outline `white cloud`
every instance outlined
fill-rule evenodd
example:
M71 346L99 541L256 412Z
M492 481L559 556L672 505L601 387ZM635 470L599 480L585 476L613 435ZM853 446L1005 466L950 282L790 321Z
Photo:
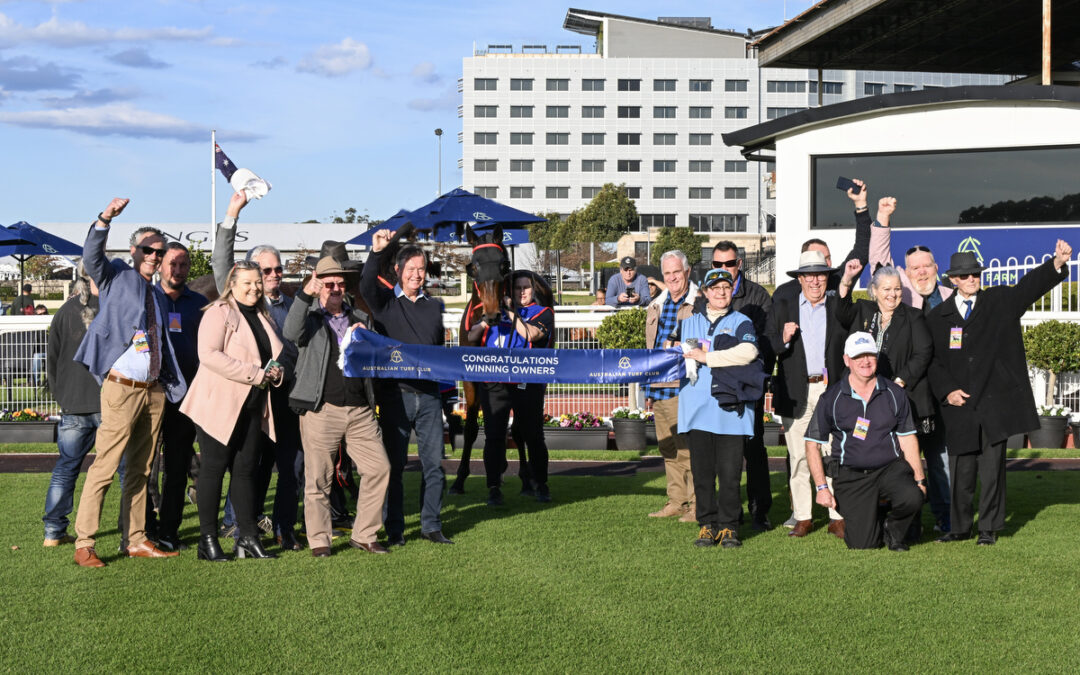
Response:
M168 139L184 142L203 142L208 140L210 127L194 123L171 116L138 109L126 102L95 107L4 113L0 113L0 122L22 127L65 130L93 136L108 136L113 135L140 138L151 138ZM243 132L225 132L218 135L233 142L253 141L260 139L260 135Z
M288 62L284 57L278 56L271 59L257 61L252 63L251 66L254 67L271 70L277 69L287 65Z
M358 70L365 70L371 66L372 60L367 46L350 38L344 38L340 43L331 45L322 45L313 52L304 57L297 66L298 71L333 77L342 76Z
M133 87L121 87L119 88L106 88L95 90L83 90L66 97L46 97L41 99L42 103L51 108L63 108L84 107L104 104L127 100L137 97L140 93L138 89Z
M82 78L75 72L51 62L42 62L32 57L24 56L15 56L10 59L0 58L0 86L8 90L32 91L37 90L61 90L74 88Z
M149 28L100 28L91 26L79 21L63 21L55 16L35 26L20 24L4 14L0 13L0 48L27 43L42 43L57 47L71 47L122 42L170 41L211 42L215 44L236 44L232 39L214 37L212 28L188 29L173 27Z
M418 64L413 68L411 75L414 79L420 82L432 84L437 83L443 78L436 72L436 67L434 63L426 61Z

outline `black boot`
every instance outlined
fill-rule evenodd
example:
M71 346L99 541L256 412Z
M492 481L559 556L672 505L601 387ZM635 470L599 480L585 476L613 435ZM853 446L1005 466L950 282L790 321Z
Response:
M266 551L257 537L253 536L242 536L236 541L234 549L237 557L241 559L248 557L259 559L277 558L277 555Z
M204 560L214 562L223 562L229 560L222 550L217 538L213 535L205 535L200 538L197 548L197 556L199 560Z

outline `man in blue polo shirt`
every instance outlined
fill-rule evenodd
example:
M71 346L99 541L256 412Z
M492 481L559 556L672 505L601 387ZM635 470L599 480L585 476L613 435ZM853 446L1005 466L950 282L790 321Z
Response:
M854 332L847 338L844 348L844 362L850 372L821 396L805 435L808 465L816 488L816 500L819 505L836 509L846 521L844 541L850 549L879 548L883 540L890 550L905 551L904 537L925 496L926 483L919 454L916 432L906 394L902 388L876 373L877 349L873 336L865 332ZM818 446L828 443L831 435L832 441L829 476L833 478L834 496L827 483L825 467ZM880 500L892 503L883 527L877 515Z

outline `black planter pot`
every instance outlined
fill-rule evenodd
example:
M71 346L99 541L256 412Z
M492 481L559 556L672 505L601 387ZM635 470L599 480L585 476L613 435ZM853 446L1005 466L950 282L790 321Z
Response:
M0 422L0 443L55 443L57 436L57 421L45 421L43 422Z
M771 422L764 424L764 428L763 441L765 446L777 446L781 444L781 431L782 427L781 423Z
M619 450L645 451L647 442L646 437L646 425L645 420L616 418L612 422L614 430L616 446Z
M1071 425L1073 437L1073 449L1080 450L1080 423L1075 423Z
M1063 448L1068 416L1039 416L1040 428L1029 433L1029 438L1032 448Z
M544 432L546 444L550 450L560 449L565 450L607 450L609 428L605 426L578 430L567 428L544 426Z

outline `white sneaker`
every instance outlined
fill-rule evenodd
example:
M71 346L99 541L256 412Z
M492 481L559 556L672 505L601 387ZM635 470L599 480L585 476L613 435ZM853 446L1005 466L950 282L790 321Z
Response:
M789 529L793 529L796 525L798 521L797 521L793 513L790 518L783 523L783 526Z

